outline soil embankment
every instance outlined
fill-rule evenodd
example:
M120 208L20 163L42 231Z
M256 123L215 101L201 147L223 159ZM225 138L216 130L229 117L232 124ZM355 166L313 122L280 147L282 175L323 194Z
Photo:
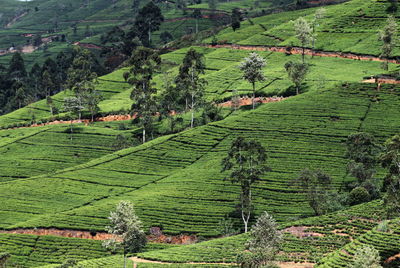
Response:
M105 240L109 239L114 238L114 236L105 232L94 232L74 230L49 228L50 229L40 228L36 228L34 229L24 229L4 230L0 230L0 233L15 234L27 234L41 236L45 236L49 235L70 238L75 238L95 240ZM191 244L197 242L197 237L193 235L184 235L170 236L159 233L156 235L150 235L147 237L150 242L170 244L184 245Z
M92 121L88 119L82 119L80 120L58 120L45 123L33 124L29 126L21 127L16 127L12 129L20 128L39 127L62 124L78 124L82 123L87 125ZM94 119L94 122L105 122L124 121L133 119L136 117L129 114L124 114L122 115L110 115L103 117L98 117ZM264 103L278 102L287 99L283 97L260 97L255 99L255 103L259 104ZM251 98L245 97L238 99L238 106L246 106L252 104ZM234 105L231 101L227 101L216 105L223 107L231 107ZM174 111L170 113L175 114Z

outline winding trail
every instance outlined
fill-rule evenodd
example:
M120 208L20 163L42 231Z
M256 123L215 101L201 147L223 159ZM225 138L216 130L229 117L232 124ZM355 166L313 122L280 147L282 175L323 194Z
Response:
M14 17L5 27L5 28L9 28L21 18L27 15L28 13L29 12L25 12L21 14Z
M257 51L267 51L284 53L288 55L296 55L304 53L301 47L274 46L261 46L249 45L227 44L223 44L219 45L202 45L209 48L224 48L240 50ZM305 55L310 55L322 57L342 58L356 60L365 61L373 61L382 62L386 61L386 59L371 55L360 54L339 52L331 52L327 51L313 50L305 47L304 52ZM387 61L390 63L396 64L400 64L400 60L394 59L392 58Z

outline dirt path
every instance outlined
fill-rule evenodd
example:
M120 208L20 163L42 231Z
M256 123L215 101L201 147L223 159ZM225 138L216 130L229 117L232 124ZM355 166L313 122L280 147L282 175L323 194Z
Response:
M372 79L367 79L362 81L363 83L367 83L384 84L400 84L400 80L396 80L395 78L370 78Z
M25 12L13 18L5 27L5 28L9 28L21 18L28 14L28 12Z
M36 127L40 127L52 125L67 124L79 124L84 123L82 124L88 125L92 121L88 119L82 119L80 120L68 120L66 121L62 120L58 120L46 123L37 124L33 124L29 126L10 128L12 129L27 128ZM133 119L136 117L129 114L122 115L110 115L108 116L95 118L94 122L107 122L124 121ZM288 99L283 97L258 97L260 98L255 98L255 102L258 104L264 103L279 102L283 100ZM238 100L238 106L246 106L251 105L251 98L243 97ZM222 107L232 107L232 101L227 101L216 105Z
M73 44L84 48L91 49L96 49L100 50L104 48L100 46L95 44L90 43L86 43L76 42Z
M224 48L240 50L257 51L267 51L284 53L290 55L301 54L303 53L302 48L298 47L274 46L254 46L248 45L226 44L220 45L204 45L205 47L214 48ZM329 52L314 50L306 48L304 51L304 55L312 55L320 57L326 57L341 58L357 60L364 61L372 61L383 62L387 60L375 56L369 55L364 55L351 53L335 52ZM395 59L389 59L389 62L395 64L400 64L400 61Z
M235 266L238 264L234 263L224 263L196 262L176 263L170 262L166 262L149 260L136 257L131 257L130 259L134 262L133 267L136 268L138 263L149 263L160 264L171 265L176 264L197 265L220 265L231 266ZM278 266L281 268L310 268L314 267L314 263L305 263L285 262L277 262Z
M386 264L388 264L399 259L400 259L400 253L399 253L395 255L390 257L383 262Z
M140 263L147 263L162 264L171 265L176 264L180 264L197 265L220 265L233 266L237 264L233 263L216 263L198 262L193 262L181 263L165 262L149 260L136 257L131 257L130 259L134 262L134 266L132 267L137 267L137 264Z
M41 236L55 236L69 238L76 238L94 240L105 240L115 238L114 236L105 232L93 232L76 230L66 229L61 229L51 228L47 229L43 228L36 228L34 229L24 229L4 230L0 230L0 233L9 234L25 234ZM197 242L197 237L193 235L180 235L172 236L161 234L155 235L148 235L147 237L148 241L156 243L172 244L181 245L185 245L192 244Z

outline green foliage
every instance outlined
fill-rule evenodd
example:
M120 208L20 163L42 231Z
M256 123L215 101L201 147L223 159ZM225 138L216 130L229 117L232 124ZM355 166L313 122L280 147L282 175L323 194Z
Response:
M5 252L0 252L0 266L2 267L6 267L8 259L12 256L9 253Z
M356 252L354 256L354 260L353 263L348 265L349 268L383 268L380 264L380 258L379 253L374 247L366 246L365 247L359 248Z
M200 77L200 75L205 73L205 66L203 60L203 55L195 50L196 49L191 48L186 54L181 65L179 69L179 73L175 80L176 86L181 98L185 99L185 109L188 110L189 109L191 113L191 128L195 127L194 126L194 115L197 109L203 105L204 105L204 88L207 82L206 80Z
M379 32L379 40L383 42L381 55L380 56L387 59L391 56L393 50L396 42L397 26L397 24L393 16L389 16L387 22L387 23L383 29ZM383 69L387 71L388 69L388 61L383 62Z
M371 197L368 191L363 187L356 187L350 192L349 197L349 201L350 205L355 205L370 201Z
M251 227L250 238L247 244L248 249L251 251L260 249L261 250L272 250L272 252L279 249L282 241L282 233L278 229L278 225L272 216L266 212L263 212L257 219L256 223Z
M354 184L357 186L361 186L367 190L371 198L377 198L379 194L379 187L377 181L373 178L376 172L377 158L380 151L380 147L376 142L374 137L367 133L355 133L348 136L346 143L347 147L347 151L345 156L349 159L349 163L347 165L347 173L356 178L357 178L357 183ZM354 194L360 195L363 190L359 188ZM368 199L366 195L363 197Z
M298 178L294 183L306 194L308 202L310 206L314 211L316 215L321 215L329 211L329 206L327 206L329 199L329 193L332 189L332 178L327 174L320 170L311 170L307 168L300 173Z
M301 86L306 77L307 74L309 70L309 65L304 63L295 62L289 61L284 66L288 74L289 79L295 84L296 90L296 94L299 94Z
M241 212L241 216L244 223L244 229L246 233L251 215L252 207L252 186L261 180L261 176L270 169L265 164L267 157L264 147L259 142L252 140L248 141L242 137L237 137L232 143L227 157L222 160L222 171L232 171L229 176L229 180L233 183L239 184L241 188L240 200Z
M143 44L147 46L151 46L151 33L159 29L160 28L160 24L164 21L164 17L161 12L160 8L156 5L155 5L153 1L148 2L143 8L139 10L138 14L135 20L135 26L137 31L139 31L139 37Z
M255 90L256 92L255 86L256 82L260 82L265 80L265 76L263 75L262 70L265 66L266 64L266 60L258 55L257 53L253 52L240 63L239 67L240 69L243 73L243 79L247 80L248 82L252 84L253 89L252 102L253 110L255 107Z
M382 166L387 169L388 172L385 178L384 186L386 191L386 195L384 199L387 213L389 218L400 214L400 164L400 136L396 135L389 139L385 143L385 147L380 159Z
M157 90L153 85L152 80L154 72L158 69L161 59L157 53L151 49L142 47L135 51L130 61L132 66L127 77L128 83L132 85L133 87L130 97L133 102L131 109L131 113L134 114L139 121L140 125L143 129L142 140L144 144L146 141L146 132L151 131L153 117L157 110L157 106L155 97Z
M122 248L125 259L128 253L135 253L139 251L146 245L147 241L146 235L142 229L142 224L139 219L136 215L133 209L133 205L127 201L121 201L117 206L115 211L111 211L109 219L111 225L106 227L107 232L115 236L115 238L109 240L103 241L103 246L113 252L117 252L118 249Z

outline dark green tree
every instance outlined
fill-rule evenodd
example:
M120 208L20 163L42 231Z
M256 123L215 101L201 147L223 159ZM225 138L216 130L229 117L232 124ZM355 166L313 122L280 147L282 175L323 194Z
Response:
M7 74L8 78L9 79L13 81L23 81L25 80L27 76L27 72L25 68L25 64L23 59L21 53L17 52L15 53L14 53L10 61Z
M191 48L186 54L182 64L179 69L179 73L175 80L176 86L177 88L185 98L186 106L186 110L191 110L191 127L195 126L194 125L194 114L196 110L204 104L204 89L207 81L199 76L205 73L205 66L203 60L203 55L195 50L196 49Z
M376 180L374 180L374 176L376 172L376 168L378 161L378 157L380 149L373 136L367 133L361 133L356 133L349 135L346 142L347 150L345 157L349 160L347 167L347 173L356 178L357 180L353 188L360 186L365 188L370 194L372 198L378 197L378 191L379 191Z
M149 46L151 45L151 33L158 30L161 24L164 20L164 18L159 7L152 1L151 1L143 7L139 12L136 18L135 25L136 28L139 33L140 40L144 45Z
M241 137L239 137L233 141L226 157L222 161L222 171L232 171L226 179L230 180L231 182L239 185L241 189L240 200L241 212L245 233L248 229L248 224L251 217L252 207L252 185L262 180L261 178L269 169L266 165L267 155L265 149L259 142L251 140L249 141Z
M400 135L396 135L386 141L384 146L384 150L380 157L381 166L387 169L387 174L384 183L384 187L386 191L384 199L384 202L388 218L389 217L394 217L400 215Z
M42 74L42 70L39 64L35 63L32 67L30 72L29 73L29 82L32 89L32 94L35 98L37 100L40 94L41 78Z
M131 108L131 113L137 117L143 130L142 137L143 144L146 140L146 134L152 127L152 119L157 110L155 96L158 90L153 86L152 79L155 72L159 67L161 63L161 59L155 51L149 48L139 47L134 53L130 61L132 66L126 76L128 83L132 85L133 87L130 98L134 101Z
M389 68L388 60L391 55L393 50L395 46L397 33L397 24L395 19L393 16L389 16L387 23L379 33L379 40L383 42L382 48L381 49L381 53L380 57L384 59L386 59L385 60L382 65L383 69L387 71Z
M296 90L296 95L298 95L300 91L302 83L303 83L309 70L309 65L305 63L290 61L285 64L284 68L286 69L289 79L295 84Z
M161 41L165 44L166 44L172 40L173 40L173 37L171 33L167 31L165 31L161 33L160 36Z
M141 0L133 0L132 3L131 7L133 11L134 15L135 14L138 12L140 6Z
M47 97L51 95L52 95L53 89L54 91L55 84L52 80L52 78L50 74L46 69L42 74L41 80L41 84L42 88L44 91L44 96Z
M192 14L192 16L195 20L195 32L197 35L198 31L198 20L202 18L202 14L200 10L201 9L195 9Z
M111 30L101 37L101 41L105 46L103 49L103 54L110 58L114 58L119 57L120 59L117 64L114 64L115 68L131 56L133 52L137 47L141 45L141 43L138 36L138 32L135 27L131 27L131 28L125 31L119 26L115 26Z
M85 97L91 94L95 89L95 85L97 82L97 74L93 70L96 64L90 51L78 47L76 50L76 55L68 71L68 76L66 83L66 88L74 92L77 101L81 103L78 105L85 108ZM81 111L78 112L79 118L81 120Z
M234 31L235 31L240 28L242 19L242 14L239 8L234 8L233 10L232 8L231 21L231 26L233 30Z
M300 174L295 183L296 186L299 187L299 190L306 195L307 200L310 206L314 211L316 215L321 215L329 211L325 208L327 208L327 204L329 195L329 191L333 189L332 184L332 178L321 170L316 170L304 169Z
M387 7L387 12L392 13L396 13L398 9L398 0L387 0L389 4L388 9Z

